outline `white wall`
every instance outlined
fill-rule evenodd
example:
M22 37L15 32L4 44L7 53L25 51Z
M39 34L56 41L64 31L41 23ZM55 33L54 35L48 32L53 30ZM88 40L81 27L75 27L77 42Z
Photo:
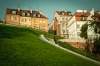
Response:
M80 30L82 26L82 25L86 23L86 21L76 21L75 17L74 15L71 19L70 21L69 19L68 26L69 34L69 38L79 38L81 37L77 35L77 32L80 32ZM80 26L80 28L77 28L77 24L81 25Z
M55 13L55 17L57 18L58 24L60 24L60 29L61 29L60 33L61 31L61 34L67 34L67 23L68 21L72 16L59 15L56 11ZM62 25L64 22L64 28ZM63 30L65 30L65 33L63 33ZM63 19L64 17L64 21ZM66 20L67 18L68 20Z

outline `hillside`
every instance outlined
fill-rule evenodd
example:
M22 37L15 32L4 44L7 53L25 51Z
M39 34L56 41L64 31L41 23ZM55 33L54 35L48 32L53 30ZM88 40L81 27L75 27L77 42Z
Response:
M49 37L53 38L54 35L53 35L40 31L29 28L24 27L10 26L4 25L0 25L0 66L100 66L98 65L97 65L91 62L74 55L68 52L66 52L60 49L45 42L39 38L40 33L41 34L44 34ZM59 38L61 37L56 37Z

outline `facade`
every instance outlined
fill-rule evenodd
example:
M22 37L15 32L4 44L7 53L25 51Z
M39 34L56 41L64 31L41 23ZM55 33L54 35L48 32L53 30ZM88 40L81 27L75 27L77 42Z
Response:
M71 12L67 11L69 12L61 11L56 11L54 15L54 20L52 21L53 23L53 26L54 34L59 36L67 38L68 35L67 28L68 21L72 16ZM51 26L52 23L50 24ZM52 27L48 27L50 28Z
M21 10L19 6L18 9L13 9L7 8L6 11L6 24L19 25L21 26L32 27L32 28L42 30L48 32L48 18L43 15L42 12L36 11L31 9L33 8L30 8L30 10Z
M98 12L94 12L94 11L93 7L90 11L90 16L88 16L88 21L89 19L88 24L91 24L90 20L91 21L93 21L100 22L100 11ZM94 32L94 28L90 26L88 26L87 35L88 33L88 39L92 39L91 40L98 36L100 36L100 34L95 34Z
M76 11L72 18L68 21L68 25L67 29L68 27L68 32L69 38L80 38L80 30L83 24L87 23L88 19L87 18L90 14L90 12L88 12L85 10L77 10L77 13Z

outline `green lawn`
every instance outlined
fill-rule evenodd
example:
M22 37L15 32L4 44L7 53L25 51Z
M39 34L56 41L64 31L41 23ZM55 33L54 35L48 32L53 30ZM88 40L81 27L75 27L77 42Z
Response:
M81 49L76 48L70 45L65 42L63 42L59 41L59 45L62 47L66 48L77 53L90 58L96 60L100 62L100 57L95 57L97 56L92 55L89 53Z
M45 42L40 39L39 36L42 33L49 37L53 37L54 36L47 33L36 30L30 29L32 28L20 27L12 26L0 25L0 66L100 66L95 64L94 63L81 58L74 55L68 52L66 52ZM59 36L58 38L60 38Z

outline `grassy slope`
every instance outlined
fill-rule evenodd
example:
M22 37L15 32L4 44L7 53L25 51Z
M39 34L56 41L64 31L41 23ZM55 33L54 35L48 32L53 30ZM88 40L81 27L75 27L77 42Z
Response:
M38 31L27 28L16 27L8 26L0 25L0 66L97 66L97 65L93 63L83 59L74 55L59 49L43 41L39 38L39 34L44 33L42 32L38 33L40 32Z

